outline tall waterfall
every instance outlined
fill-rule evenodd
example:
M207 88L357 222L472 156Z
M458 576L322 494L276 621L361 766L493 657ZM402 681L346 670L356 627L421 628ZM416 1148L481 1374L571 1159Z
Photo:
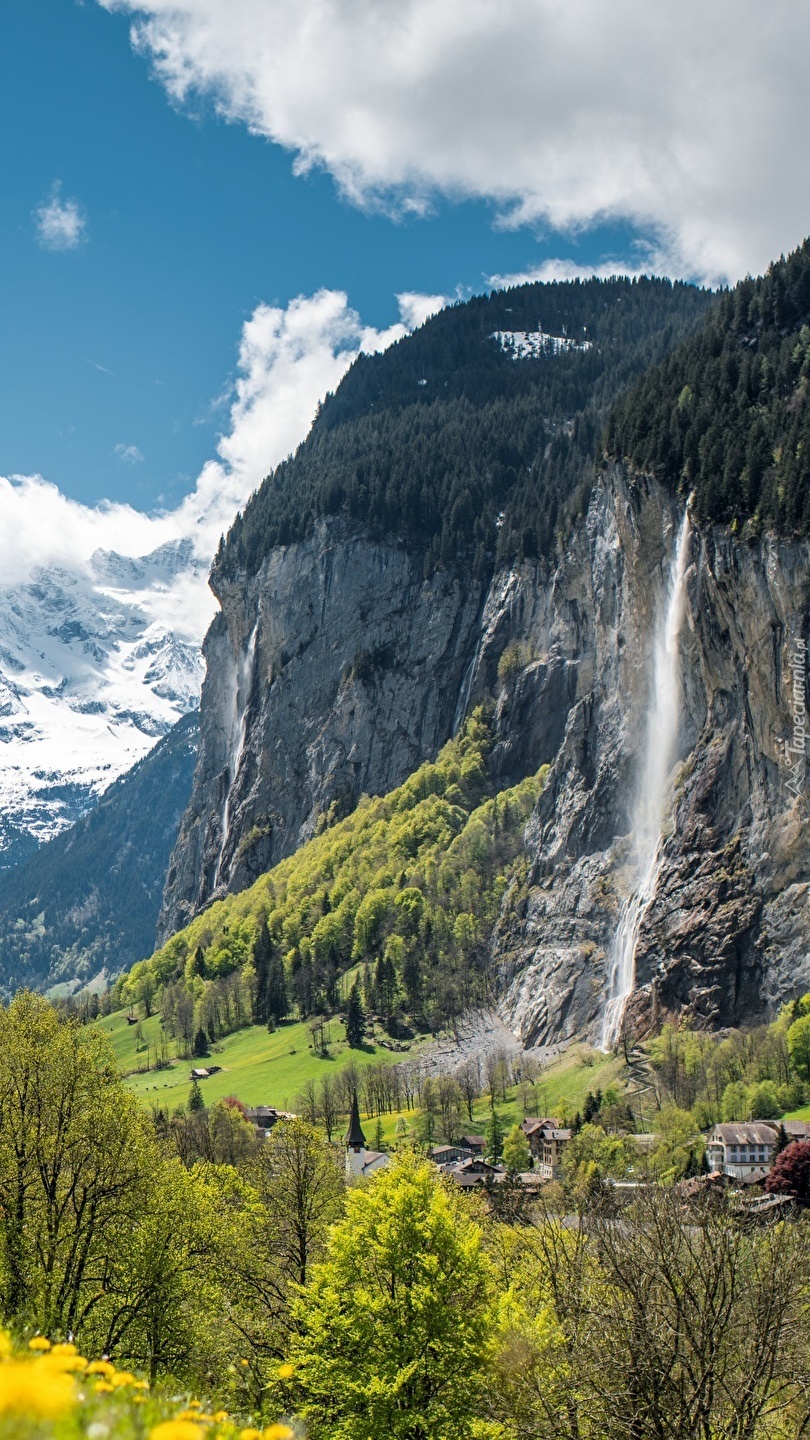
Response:
M623 905L611 950L609 978L602 1019L601 1049L611 1050L619 1035L627 1000L635 985L635 961L640 927L655 894L662 860L662 825L678 731L680 703L679 642L685 607L686 591L685 579L689 549L690 524L687 504L671 565L665 605L656 628L652 673L652 688L647 716L643 763L633 813L633 846L635 854L636 885Z
M221 830L221 839L214 884L218 882L225 850L229 836L231 798L233 793L245 746L247 727L248 706L252 687L258 625L258 620L251 633L244 653L236 663L234 683L234 712L228 763L228 784L222 811Z

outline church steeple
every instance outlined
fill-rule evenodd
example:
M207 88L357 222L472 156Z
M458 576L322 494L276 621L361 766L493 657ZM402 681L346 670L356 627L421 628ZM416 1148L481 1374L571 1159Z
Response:
M366 1140L360 1122L358 1100L356 1090L353 1094L349 1128L345 1137L345 1143L348 1150L359 1152L366 1148Z

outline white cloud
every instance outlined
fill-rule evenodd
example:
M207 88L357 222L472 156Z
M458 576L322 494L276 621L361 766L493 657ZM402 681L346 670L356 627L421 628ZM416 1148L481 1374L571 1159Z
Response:
M595 265L580 265L564 258L550 258L535 266L518 272L503 274L494 274L487 277L487 284L494 289L503 289L534 283L596 278L607 279L619 276L637 276L652 273L655 267L651 265L630 266L619 261L610 261Z
M36 208L33 216L40 245L46 249L57 251L75 249L86 239L87 225L86 217L77 200L69 198L62 201L60 182L56 182L52 188L49 197Z
M137 445L119 443L114 448L114 452L119 459L128 464L133 465L143 463L144 457Z
M396 295L403 324L410 330L418 328L429 318L443 308L449 303L449 297L441 295L425 294L414 292L403 292Z
M196 91L211 95L221 113L292 150L299 171L318 164L330 171L344 192L360 204L384 203L420 213L435 193L492 198L508 225L535 224L573 231L609 218L623 218L655 237L656 267L711 280L736 278L796 244L808 230L807 196L810 178L806 60L810 47L810 7L791 0L712 0L659 0L612 0L350 0L100 0L101 5L133 14L133 41L146 53L173 99L181 103Z
M205 577L219 538L267 472L304 439L320 399L336 385L359 352L382 349L408 332L402 322L382 331L364 325L342 292L322 290L310 297L298 297L285 308L260 305L242 328L237 377L231 393L229 428L218 441L217 456L205 465L191 493L172 511L147 515L127 505L107 502L92 508L71 500L40 476L0 478L0 534L14 536L14 543L0 550L0 588L27 581L38 568L58 566L91 574L91 557L99 548L131 557L145 556L165 543L191 540L195 563L140 599L148 612L184 638L200 641L215 608ZM116 450L125 461L138 459L137 447L119 446Z

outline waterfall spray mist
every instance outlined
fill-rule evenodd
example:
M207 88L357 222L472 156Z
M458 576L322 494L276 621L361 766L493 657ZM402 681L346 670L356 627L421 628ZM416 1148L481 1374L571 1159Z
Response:
M687 504L671 565L665 607L657 625L653 657L651 696L647 716L643 761L633 813L633 844L637 885L623 905L611 952L600 1044L603 1051L612 1049L619 1035L627 1000L635 985L635 959L641 925L655 893L662 860L662 825L679 726L680 696L680 633L685 610L687 561L689 552L690 524Z
M236 664L234 692L234 713L228 764L228 784L223 807L221 825L221 838L214 883L219 881L223 858L230 831L231 801L246 742L248 706L252 687L258 624L258 620L252 631L245 651Z

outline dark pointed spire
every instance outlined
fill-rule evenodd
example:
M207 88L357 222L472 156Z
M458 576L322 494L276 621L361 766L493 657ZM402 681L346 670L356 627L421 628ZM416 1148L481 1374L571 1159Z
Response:
M357 1149L365 1149L366 1141L360 1122L358 1100L356 1090L353 1094L349 1128L345 1137L346 1148Z

